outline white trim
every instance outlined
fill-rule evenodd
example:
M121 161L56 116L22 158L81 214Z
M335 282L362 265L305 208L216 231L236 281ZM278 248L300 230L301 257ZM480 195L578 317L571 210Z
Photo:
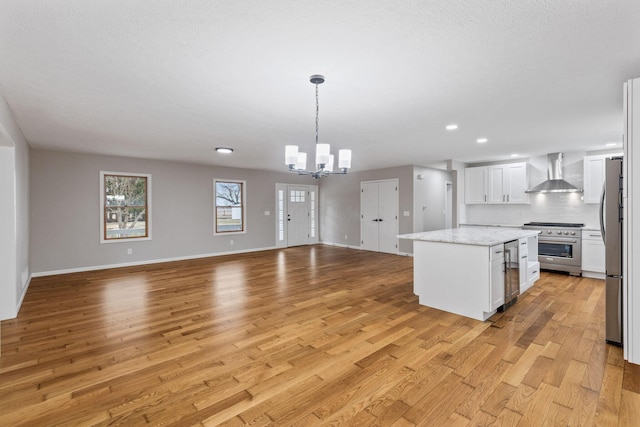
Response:
M28 279L27 280L23 285L22 293L21 293L16 309L16 318L22 305L32 279L33 275L29 275Z
M221 256L238 254L270 250L279 249L274 246L270 247L256 248L242 250L213 253L158 259L122 263L114 264L91 266L67 269L39 272L32 273L31 277L41 277L53 275L74 273L100 270L116 268L127 267L160 263L187 260L204 258Z
M247 187L246 180L230 179L214 178L213 181L213 223L213 236L223 236L245 234L247 233L248 226L247 221ZM217 203L216 182L221 182L238 183L242 184L242 231L236 231L218 232L216 228Z
M319 242L319 244L323 244L324 245L340 247L345 248L360 250L364 250L359 246L355 246L338 243L328 242L321 241L323 242Z
M130 243L133 241L147 241L152 240L152 217L153 213L152 204L152 175L147 173L116 172L112 171L100 171L100 220L99 224L100 242L102 244L121 243L125 242ZM147 237L136 237L112 239L105 239L104 232L105 228L104 219L104 212L105 208L104 203L104 175L115 175L124 176L143 177L147 177L146 202L147 206L146 219Z

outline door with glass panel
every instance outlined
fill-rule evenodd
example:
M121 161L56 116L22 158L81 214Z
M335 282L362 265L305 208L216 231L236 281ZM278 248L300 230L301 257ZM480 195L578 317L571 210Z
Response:
M276 222L276 247L285 247L305 245L318 242L317 223L317 186L302 186L296 185L276 184L276 205L277 209Z

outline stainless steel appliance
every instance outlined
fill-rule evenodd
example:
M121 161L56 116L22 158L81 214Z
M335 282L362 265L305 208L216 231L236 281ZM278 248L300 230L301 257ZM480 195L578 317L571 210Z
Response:
M563 157L564 157L563 153L552 153L547 155L547 180L532 188L524 192L529 193L558 193L579 192L583 192L582 188L578 188L563 179L562 169Z
M582 228L585 224L576 223L532 222L523 225L525 229L532 229L541 231L538 240L538 259L541 269L556 271L567 272L572 275L577 276L581 275L582 252L581 248L582 232Z
M517 298L520 293L519 254L519 240L507 242L504 245L505 267L505 292L504 303L502 310L506 309L517 302Z
M622 346L622 316L623 312L622 291L623 274L622 241L623 213L623 184L622 161L620 156L605 160L605 182L603 186L600 208L600 221L602 234L605 245L605 266L606 272L605 295L605 337L607 342Z

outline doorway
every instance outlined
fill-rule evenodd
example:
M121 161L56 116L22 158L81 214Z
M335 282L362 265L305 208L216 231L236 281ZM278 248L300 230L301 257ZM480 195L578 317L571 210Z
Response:
M314 185L310 186L281 184L276 184L276 247L288 247L312 244L318 242L318 221L317 217L318 205L318 187Z
M452 182L446 180L445 184L444 193L444 221L445 229L449 229L453 227L452 223L453 197L453 187Z
M398 201L398 179L389 180L361 182L361 249L396 254L398 250Z

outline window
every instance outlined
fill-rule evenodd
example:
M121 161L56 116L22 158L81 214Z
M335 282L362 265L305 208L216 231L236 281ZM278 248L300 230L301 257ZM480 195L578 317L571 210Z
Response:
M246 194L244 181L220 180L214 180L214 194L215 204L214 227L214 234L243 233L246 231L245 220L245 206Z
M101 179L101 243L135 239L151 239L150 220L151 194L151 174L142 174L111 172L101 171L100 175Z

